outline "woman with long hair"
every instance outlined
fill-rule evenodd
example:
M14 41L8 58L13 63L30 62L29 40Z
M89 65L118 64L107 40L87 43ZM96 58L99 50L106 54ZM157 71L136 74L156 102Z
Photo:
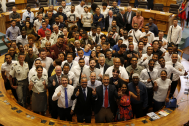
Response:
M138 86L136 86L137 95L136 95L132 92L128 90L127 86L124 82L124 84L122 84L121 91L122 91L122 95L118 102L118 109L115 117L115 121L125 121L133 118L133 116L131 104L130 97L131 97L139 101L140 99L140 90Z
M185 23L186 17L186 8L188 7L187 0L184 0L178 10L178 17L180 17L181 25L183 31Z
M32 24L28 21L26 21L25 24L25 26L21 29L27 32L26 33L27 35L32 34L36 33L35 32L32 26L30 25Z

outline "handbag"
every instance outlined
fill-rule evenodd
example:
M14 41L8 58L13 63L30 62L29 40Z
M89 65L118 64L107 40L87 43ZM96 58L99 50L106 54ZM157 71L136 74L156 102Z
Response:
M176 108L177 106L177 99L173 97L173 98L168 100L170 101L166 103L165 106L167 108Z

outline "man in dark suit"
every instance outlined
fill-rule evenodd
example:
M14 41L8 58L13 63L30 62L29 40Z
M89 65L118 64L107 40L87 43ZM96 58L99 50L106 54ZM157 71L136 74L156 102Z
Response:
M124 17L125 14L125 10L121 8L119 9L120 13L118 13L116 18L117 22L117 26L119 26L119 28L124 28L125 30L126 26L125 21L126 21Z
M105 19L105 30L108 31L108 27L110 27L112 23L113 20L117 18L114 16L113 17L113 13L111 9L108 13L108 15Z
M105 64L105 57L102 53L99 57L98 62L96 66L97 69L98 67L101 71L101 73L102 75L106 73L105 72L109 67L109 65Z
M124 18L126 26L126 30L129 31L132 29L132 20L135 15L136 17L136 13L132 11L132 7L130 6L128 6L127 9L128 11L124 14Z
M52 76L48 79L48 83L49 99L49 112L51 113L51 117L55 119L57 119L58 115L58 110L57 99L56 101L52 101L52 97L54 93L56 88L61 84L60 81L62 74L61 75L62 71L62 70L61 66L56 66L55 69L56 74Z
M88 78L85 77L81 78L81 86L76 87L74 90L74 92L71 98L73 100L77 99L77 102L75 106L74 112L76 113L77 117L77 122L83 123L84 122L84 120L83 122L84 118L86 123L91 123L92 107L93 102L94 104L94 99L93 95L94 91L96 93L92 88L88 87L87 86L87 79Z
M112 122L114 115L114 114L116 111L117 110L115 98L118 99L119 99L122 93L120 92L122 91L117 92L116 87L113 85L109 85L109 75L105 74L104 74L102 79L103 85L98 86L96 89L96 91L93 95L96 93L95 98L95 122L98 123L103 123L106 118L106 120L107 123Z

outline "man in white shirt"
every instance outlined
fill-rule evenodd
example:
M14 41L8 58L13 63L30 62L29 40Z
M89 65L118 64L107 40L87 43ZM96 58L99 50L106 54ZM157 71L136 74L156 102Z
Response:
M166 49L163 47L163 43L162 40L157 41L159 42L159 50L161 50L164 54L162 56L166 53Z
M146 53L147 50L147 47L150 46L151 46L148 42L148 38L149 37L145 36L143 38L143 44L144 44L143 49Z
M149 32L149 26L147 25L146 24L144 28L145 30L146 31L141 34L140 39L143 39L144 36L147 36L148 38L148 43L152 43L154 40L154 32L153 34L150 30Z
M120 74L119 78L125 82L126 83L130 82L129 81L129 78L128 73L127 73L125 68L120 66L121 65L120 61L121 63L120 58L114 58L114 65L110 67L106 70L105 74L108 74L110 78L113 77L112 73L113 69L119 69L120 73Z
M75 5L72 5L71 7L71 11L70 11L66 13L67 17L68 21L67 19L68 24L68 28L69 28L74 25L77 25L77 23L79 20L79 16L77 12L75 10Z
M101 75L104 75L106 71L109 67L110 66L105 63L105 58L104 54L100 54L99 59L98 57L98 62L96 66L96 68L99 68L101 72Z
M40 52L40 57L36 59L40 59L42 63L42 66L48 71L50 66L53 62L53 59L49 57L47 57L46 51L43 49L41 49Z
M82 27L81 20L81 14L84 13L84 9L85 1L83 0L81 0L80 4L76 6L75 11L76 12L78 13L79 17L79 21L77 22L78 26L78 28Z
M61 2L62 9L62 13L67 14L69 11L70 13L70 9L71 10L69 6L66 6L66 2L64 1ZM57 12L59 8L58 6L57 10Z
M39 66L43 65L42 64L40 59L36 59L34 62L34 65L30 70L28 74L28 82L30 82L30 78L31 79L33 75L37 75L36 67ZM48 74L46 69L44 67L43 69L43 73L41 74L45 74L48 78Z
M162 57L161 56L158 60L158 61L160 65L161 66L157 67L158 71L158 77L160 77L160 74L162 70L165 70L167 73L167 78L171 78L171 74L173 73L179 75L179 76L183 76L185 72L184 73L180 67L179 66L178 70L173 67L172 65L168 65L165 63L165 59Z
M85 66L85 62L84 58L80 58L78 62L79 65L74 66L72 70L72 71L75 75L77 85L80 85L80 81L83 71L83 69L89 68L86 64Z
M177 53L173 53L171 59L172 57L172 60L167 62L166 63L166 64L174 67L175 69L180 70L181 68L182 72L185 72L185 70L182 64L177 61L178 59L178 54ZM178 82L178 81L180 77L178 74L172 73L170 78L172 82L171 84L171 88L170 95L169 97L173 97L173 95L177 86Z
M24 47L27 43L28 45L28 39L27 38L26 31L21 31L21 35L16 38L16 43L20 42Z
M53 31L54 31L51 35L50 39L52 39L51 42L52 42L51 45L53 45L57 43L57 40L59 35L63 35L63 32L59 30L58 25L54 24L53 27Z
M16 63L18 62L13 60L12 59L12 58L10 54L5 54L5 60L6 62L2 64L1 69L1 74L4 81L4 85L6 90L12 89L11 90L15 98L18 100L16 90L11 87L9 80L9 75L10 77L9 73L11 69L12 66Z
M168 42L164 37L163 39L164 33L164 32L160 30L158 34L158 37L155 37L154 40L160 40L164 43L161 43L164 45L161 45L165 48L167 48Z
M133 49L133 50L137 50L138 44L139 43L135 43L133 40L133 36L129 35L128 37L127 50L129 50L129 43L133 43L134 48Z
M141 35L142 35L142 32L138 29L138 25L136 22L133 27L134 28L130 30L128 35L132 35L134 39L133 39L135 43L138 43Z
M63 61L61 65L62 69L65 63L68 63L70 67L70 71L74 71L74 67L78 65L78 62L73 60L73 55L70 53L68 53L67 56L67 60Z
M50 39L51 33L50 31L46 30L45 32L45 36L41 41L41 48L45 48L45 45L47 42L54 43L53 40L54 39Z
M152 107L153 95L153 91L154 81L159 78L158 77L157 73L158 75L158 70L156 69L154 69L154 65L155 63L153 59L150 59L148 63L148 68L142 70L140 74L140 80L144 85L145 83L146 89L147 87L148 99L148 108L151 107Z
M34 21L34 30L37 32L39 29L41 25L42 27L42 21L43 21L42 17L43 19L43 14L42 13L38 13L38 19Z
M96 73L95 72L91 72L90 77L89 75L90 80L89 81L88 79L87 86L93 89L93 90L97 89L95 88L99 86L102 85L102 82L98 80L96 80Z
M26 8L28 10L26 11L22 14L22 21L26 21L26 17L28 17L29 15L30 19L30 23L33 23L34 15L34 14L35 13L31 12L31 8L28 4Z
M68 63L65 63L63 67L63 72L62 73L63 75L67 75L69 79L69 82L67 82L75 88L76 87L77 87L76 79L74 74L71 70L70 72L70 67Z
M72 96L74 91L74 87L68 84L69 79L68 78L66 75L63 75L61 78L61 85L60 85L56 88L54 93L52 97L53 102L54 101L58 100L58 108L60 119L61 120L73 121L72 120L72 116L75 106L76 100L71 100L71 96Z
M84 53L83 49L79 49L81 48L77 49L77 54L78 54L77 58L76 56L74 60L78 62L80 58L84 58L85 62L85 65L89 66L89 58L85 56L84 57Z
M83 29L86 31L90 31L91 30L91 26L93 22L93 16L89 11L87 6L84 7L84 11L85 12L81 13L81 22L83 25Z
M119 37L122 39L123 39L123 43L121 43L127 45L127 50L128 48L129 43L128 40L128 31L124 30L123 33L123 37Z
M173 25L170 26L168 32L167 39L170 44L172 42L177 45L180 43L182 36L182 29L178 24L178 20L175 18L173 21Z
M142 54L142 57L141 57L139 62L137 63L142 66L148 67L147 64L148 66L148 62L151 58L152 60L152 54L153 56L152 52L153 54L153 47L149 46L148 48L147 46L147 53L146 54ZM147 60L147 61L146 62L146 60Z

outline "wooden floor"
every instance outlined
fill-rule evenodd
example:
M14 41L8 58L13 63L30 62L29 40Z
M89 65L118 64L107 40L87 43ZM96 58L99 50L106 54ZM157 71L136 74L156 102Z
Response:
M177 97L179 107L170 114L167 116L155 121L151 121L150 122L149 117L142 117L138 119L129 120L125 122L116 122L105 124L96 124L94 123L95 121L93 116L91 124L77 124L77 119L75 115L73 118L73 122L67 122L54 119L50 118L50 115L48 111L47 112L46 116L42 116L38 114L36 114L30 111L30 106L26 109L18 105L15 100L11 92L12 91L7 91L4 89L3 80L1 76L0 77L0 92L1 90L0 96L2 93L5 97L0 97L0 109L1 107L0 114L0 124L2 124L6 126L18 125L19 126L24 125L22 126L47 125L51 122L55 123L56 126L61 125L59 126L65 125L69 126L74 125L72 126L87 125L104 125L115 126L113 125L120 126L124 126L127 124L132 125L130 124L135 124L135 126L140 126L144 125L141 120L145 120L149 123L144 124L147 126L181 126L189 120L189 102L188 95L184 95L185 89L189 89L189 86L186 85L187 80L182 77L181 78L181 88L179 85L177 88L178 90L174 93L175 97ZM182 63L187 71L189 71L189 63L188 61L183 59ZM17 113L13 110L11 110L12 107L17 107L18 109L24 111L20 114ZM2 64L4 60L4 56L0 56L0 65ZM41 120L47 120L46 124L41 123ZM11 106L6 103L10 103L12 105ZM7 102L5 102L6 99ZM35 117L34 118L34 119L31 118Z

